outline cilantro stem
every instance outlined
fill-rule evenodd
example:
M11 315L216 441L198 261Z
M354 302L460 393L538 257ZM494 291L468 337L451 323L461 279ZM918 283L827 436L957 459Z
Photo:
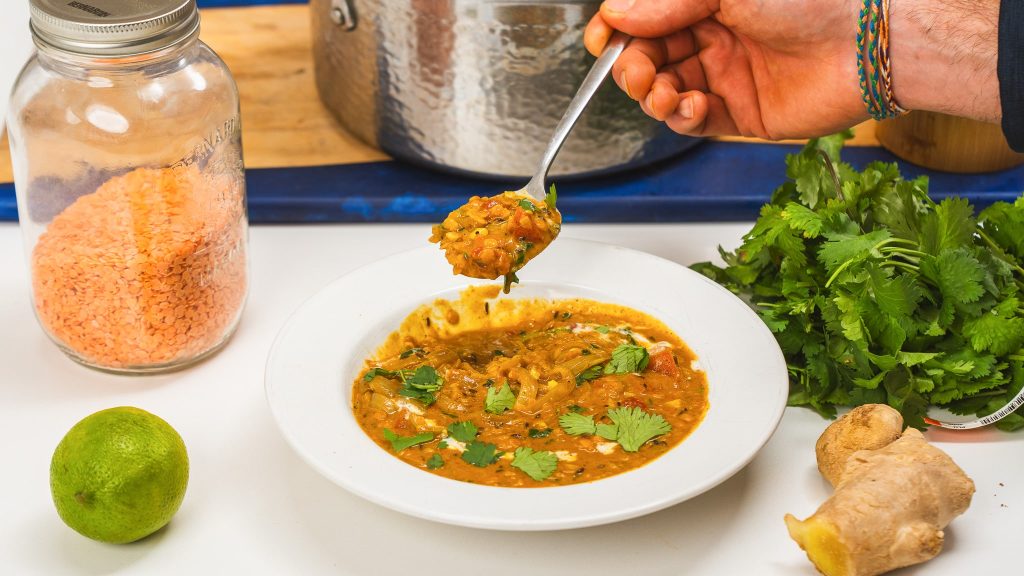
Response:
M916 260L927 255L926 253L921 251L907 248L893 247L892 246L883 248L882 252L886 254L898 255L910 258L914 258Z
M1005 251L988 236L980 226L976 226L976 231L980 238L992 249L992 253L998 258L1004 262L1012 266L1018 274L1024 276L1024 269L1011 259L1005 257Z
M845 203L846 201L842 189L841 183L837 173L835 170L832 159L824 150L818 149L817 152L824 161L824 164L831 178L836 191L836 195L839 200Z
M901 261L893 260L889 260L882 263L883 266L889 266L898 267L903 269L909 272L916 273L920 270L918 267Z
M884 241L883 240L884 244L891 244L893 243L898 244L902 244L908 246L919 247L919 245L916 241L909 239L896 237L892 237Z
M918 246L915 242L905 239L897 238L887 238L874 245L867 253L881 252L882 248L891 244L908 244ZM858 258L854 257L843 262L832 274L825 283L825 288L829 288L831 284L835 281L838 276L850 266L862 260ZM897 250L897 248L890 248L887 250ZM912 269L916 272L916 267Z

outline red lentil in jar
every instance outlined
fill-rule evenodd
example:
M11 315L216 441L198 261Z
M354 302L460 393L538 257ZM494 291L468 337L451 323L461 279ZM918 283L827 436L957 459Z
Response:
M35 246L31 259L36 311L41 324L57 342L86 363L115 369L164 365L196 357L219 346L236 323L246 295L245 222L238 184L228 177L205 178L195 168L173 169L139 169L106 181L96 192L83 196L54 218Z
M59 0L30 0L31 31L38 50L27 61L11 94L8 128L19 213L31 274L34 310L44 331L70 358L95 368L128 373L145 373L176 369L207 356L226 342L238 324L247 291L247 223L238 93L232 76L223 61L199 39L199 13L194 0L149 0L145 2L90 0L89 9Z

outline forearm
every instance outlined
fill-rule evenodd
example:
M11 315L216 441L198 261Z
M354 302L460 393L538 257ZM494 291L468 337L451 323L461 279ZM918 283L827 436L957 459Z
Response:
M913 110L928 110L992 122L999 121L1001 114L997 65L999 0L949 0L942 2L931 0L890 0L890 48L893 84L896 99L902 107Z

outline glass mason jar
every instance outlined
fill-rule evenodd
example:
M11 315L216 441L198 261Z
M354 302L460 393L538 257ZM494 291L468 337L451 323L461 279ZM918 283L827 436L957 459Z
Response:
M115 372L138 373L170 370L192 363L223 346L236 328L247 294L247 224L237 88L226 66L212 50L198 40L199 16L194 0L31 0L31 30L38 50L23 69L12 92L8 126L20 220L30 269L33 302L38 320L51 339L73 359L90 366Z

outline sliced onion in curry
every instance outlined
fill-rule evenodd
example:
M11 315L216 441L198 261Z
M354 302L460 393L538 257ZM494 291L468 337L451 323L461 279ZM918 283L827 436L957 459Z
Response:
M544 202L538 202L524 192L504 192L492 197L474 196L464 205L449 214L442 223L433 227L430 241L439 244L455 273L474 278L493 279L505 276L503 292L508 293L512 284L520 281L515 273L549 245L560 232L561 216L555 207L553 191Z
M470 288L456 301L439 300L412 313L371 358L352 385L352 407L357 421L371 439L407 464L451 479L493 486L536 487L571 484L600 479L643 466L678 445L700 424L708 408L707 382L693 354L674 332L655 318L627 307L581 299L559 301L497 298L498 285ZM633 417L630 426L655 424L647 436L626 438L616 428L623 417Z

